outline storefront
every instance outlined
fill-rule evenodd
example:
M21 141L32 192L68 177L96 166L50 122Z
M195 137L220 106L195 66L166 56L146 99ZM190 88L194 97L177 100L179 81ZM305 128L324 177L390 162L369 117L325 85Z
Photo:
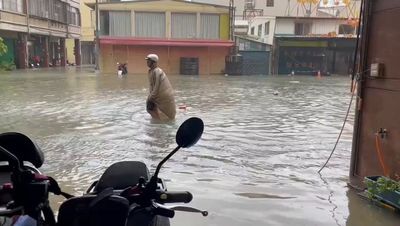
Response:
M278 74L289 74L293 73L298 74L302 74L315 75L319 72L326 75L335 74L347 75L347 74L351 73L352 64L356 40L353 38L327 38L323 37L319 38L301 37L303 38L295 37L286 37L282 38L276 38L275 56L277 60L277 64Z

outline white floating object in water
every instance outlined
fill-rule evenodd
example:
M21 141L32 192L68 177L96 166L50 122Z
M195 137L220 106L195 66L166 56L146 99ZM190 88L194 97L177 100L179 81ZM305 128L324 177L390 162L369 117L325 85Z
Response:
M279 95L279 92L278 91L274 91L273 94L274 95Z
M297 84L301 82L299 81L289 81L289 83Z
M187 110L187 106L184 104L180 104L178 107L178 109L185 110Z

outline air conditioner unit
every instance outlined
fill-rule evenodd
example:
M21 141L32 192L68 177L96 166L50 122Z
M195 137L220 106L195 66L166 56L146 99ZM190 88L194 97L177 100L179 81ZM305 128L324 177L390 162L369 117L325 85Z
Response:
M245 0L245 7L244 5L245 10L254 9L255 7L255 0Z

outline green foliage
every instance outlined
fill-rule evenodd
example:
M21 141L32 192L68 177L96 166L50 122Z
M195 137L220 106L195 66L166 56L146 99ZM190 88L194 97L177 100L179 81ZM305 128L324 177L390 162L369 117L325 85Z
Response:
M0 56L5 55L3 54L7 53L8 49L6 44L4 42L3 38L0 37Z
M12 62L7 62L4 61L0 62L0 70L11 71L16 69L16 65Z
M368 197L372 199L373 197L374 199L375 195L385 192L391 192L396 191L400 192L400 183L390 179L383 177L379 177L377 181L374 181L366 179L365 182L365 183L367 187L367 191Z

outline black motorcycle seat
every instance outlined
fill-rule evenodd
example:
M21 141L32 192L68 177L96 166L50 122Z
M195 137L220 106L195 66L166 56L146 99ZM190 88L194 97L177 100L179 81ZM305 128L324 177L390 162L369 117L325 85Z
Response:
M23 134L16 132L8 132L0 134L0 146L6 149L17 157L21 161L25 161L29 162L38 168L41 167L44 162L44 156L41 150L30 138ZM0 153L0 162L6 162L10 160L5 156Z
M92 205L94 200L99 196L93 195L83 195L85 196L71 198L62 203L59 210L57 226L125 226L128 215L129 209L129 201L123 197L114 195L108 196L103 198L94 205Z
M149 171L147 167L143 162L135 161L124 161L118 162L113 164L107 168L97 183L94 188L94 192L100 192L107 188L112 188L115 190L122 190L130 186L135 186L138 182L140 177L142 177L147 181L149 178Z

